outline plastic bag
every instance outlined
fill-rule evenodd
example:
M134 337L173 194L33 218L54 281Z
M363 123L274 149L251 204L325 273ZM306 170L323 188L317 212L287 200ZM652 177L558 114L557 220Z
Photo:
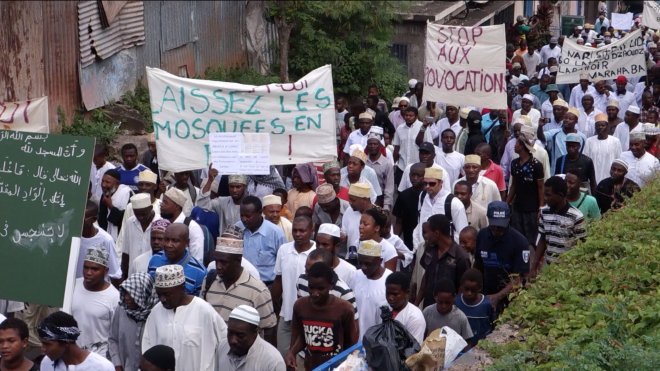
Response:
M357 350L348 355L347 359L338 366L334 371L363 371L368 370L366 363L359 350Z
M401 323L393 320L390 308L384 305L381 309L381 316L383 323L372 327L367 330L363 338L363 345L366 352L366 358L368 366L373 370L384 371L393 371L408 370L404 362L406 358L416 353L420 350L420 345Z
M407 359L406 364L412 371L425 371L438 370L442 368L448 368L462 350L467 346L467 342L461 336L448 326L444 326L435 330L428 335L424 341L421 350Z

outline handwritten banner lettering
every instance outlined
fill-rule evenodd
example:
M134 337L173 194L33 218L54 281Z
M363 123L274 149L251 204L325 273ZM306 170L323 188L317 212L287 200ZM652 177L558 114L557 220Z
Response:
M164 170L177 171L206 168L211 160L209 137L210 133L265 133L270 135L270 164L292 164L308 162L324 162L333 159L336 154L334 102L331 67L327 65L311 72L296 82L256 86L234 83L182 78L154 68L147 67L147 72L154 129L158 151L159 167Z
M592 82L604 79L613 79L622 74L628 78L646 75L646 66L643 41L640 37L641 30L636 30L623 38L603 47L596 48L579 45L570 39L565 39L559 64L559 69L556 81L559 84L575 83L579 82L581 73L588 73Z
M91 138L0 130L0 146L3 150L0 156L0 231L0 291L3 299L33 302L55 306L62 306L72 237L80 236L89 182L89 165L92 161L94 142Z
M48 104L48 97L42 97L40 98L17 102L8 102L0 103L0 129L42 133L49 133Z
M424 86L424 96L426 100L460 105L500 109L507 109L507 98L505 74L506 53L505 30L504 25L477 27L468 27L448 26L428 23L426 36Z
M642 20L642 24L652 29L656 30L660 29L660 3L657 1L644 1L643 10Z

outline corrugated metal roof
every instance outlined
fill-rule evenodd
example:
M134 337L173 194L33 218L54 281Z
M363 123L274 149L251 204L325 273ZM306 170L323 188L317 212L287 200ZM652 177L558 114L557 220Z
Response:
M195 9L197 2L183 1L163 1L161 7L161 40L163 51L164 52L177 48L195 40ZM214 13L203 14L202 12L201 17L208 17Z
M78 2L78 26L80 45L80 58L82 67L92 64L96 58L105 59L124 49L143 44L145 39L144 22L144 7L142 1L129 1L123 6L112 24L103 29L97 1L90 0Z

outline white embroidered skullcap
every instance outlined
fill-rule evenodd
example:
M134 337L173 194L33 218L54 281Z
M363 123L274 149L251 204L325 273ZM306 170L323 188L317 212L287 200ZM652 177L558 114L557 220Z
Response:
M243 253L243 240L226 237L218 237L215 251L225 253L231 254L242 255Z
M185 204L187 199L185 195L182 191L175 187L172 187L166 191L164 195L165 196L167 197L172 201L179 206L183 208Z
M360 256L361 255L376 257L382 257L382 249L381 244L373 240L367 240L365 241L361 241L357 252Z
M176 287L185 284L185 277L182 265L165 265L160 267L156 268L155 276L155 280L154 287L159 288L167 288Z
M138 180L138 182L145 182L155 184L157 184L157 174L148 169L139 173Z
M151 200L151 196L149 194L145 193L138 193L131 197L130 200L132 207L134 210L139 209L143 209L152 206Z
M232 310L229 316L230 319L234 319L252 324L259 327L260 320L260 316L257 310L251 306L245 305L239 305Z
M340 228L340 227L335 224L331 223L324 223L319 226L319 229L317 233L318 234L326 234L335 237L339 238L341 233Z
M107 251L101 247L97 246L93 246L88 249L86 254L84 260L85 261L96 263L106 267L110 266L108 265L109 256Z
M262 207L264 207L272 205L282 205L282 200L280 196L274 195L267 195L263 197L262 202Z

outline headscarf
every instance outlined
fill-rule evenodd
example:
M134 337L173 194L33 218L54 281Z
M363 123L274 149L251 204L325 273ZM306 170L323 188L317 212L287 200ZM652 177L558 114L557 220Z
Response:
M270 175L250 175L249 177L255 184L259 185L263 185L271 189L281 188L285 188L284 182L283 182L281 177L278 173L274 166L270 165Z
M80 328L73 326L56 326L55 324L43 321L38 325L37 330L39 337L45 340L50 341L76 342L76 341L80 334Z
M294 170L300 177L303 183L310 184L312 191L316 189L318 185L317 173L316 168L313 164L309 163L305 163L303 164L299 164L295 166Z
M152 308L157 304L158 300L153 287L153 280L149 274L145 272L140 272L138 273L133 273L124 281L119 285L121 298L119 305L123 307L129 317L137 322L145 322ZM123 297L125 294L129 294L137 306L137 309L129 309L124 302Z

